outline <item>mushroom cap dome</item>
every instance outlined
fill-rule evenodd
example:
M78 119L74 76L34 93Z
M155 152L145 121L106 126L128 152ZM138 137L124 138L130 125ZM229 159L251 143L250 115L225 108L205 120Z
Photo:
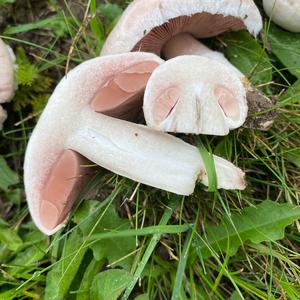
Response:
M273 22L277 24L283 28L292 32L300 32L300 0L263 0L264 9L267 14L272 20Z

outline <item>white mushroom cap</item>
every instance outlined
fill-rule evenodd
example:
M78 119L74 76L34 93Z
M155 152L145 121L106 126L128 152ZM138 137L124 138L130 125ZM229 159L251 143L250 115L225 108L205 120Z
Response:
M300 0L263 0L264 9L267 15L271 18L273 22L277 24L283 28L292 32L300 32Z
M0 39L0 94L0 103L2 103L10 101L14 94L15 88L14 71L15 67L14 63L15 59L12 49L8 46Z
M148 126L162 131L188 133L200 134L225 135L229 133L229 130L240 127L246 120L248 108L246 98L246 92L244 86L235 70L222 63L216 61L205 57L194 55L188 55L177 57L169 60L154 70L147 84L144 99L144 114Z
M144 51L159 54L163 45L173 36L179 33L184 32L192 34L195 38L205 38L215 36L224 32L232 30L239 30L245 28L253 35L257 35L262 28L262 22L260 14L257 8L252 0L192 0L134 0L128 7L123 14L121 18L107 39L102 51L101 55L114 54L135 51Z

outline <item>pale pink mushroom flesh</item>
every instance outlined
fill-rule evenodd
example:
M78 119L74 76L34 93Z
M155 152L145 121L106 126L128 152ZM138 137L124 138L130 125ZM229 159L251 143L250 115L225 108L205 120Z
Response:
M88 160L75 151L67 149L61 151L48 174L41 190L40 218L43 226L50 231L65 220L88 178L89 169L84 166L88 164ZM111 116L123 119L133 120L141 109L142 97L146 84L152 72L160 63L148 60L132 65L128 68L108 78L106 83L98 89L95 95L90 101L91 107L96 111Z

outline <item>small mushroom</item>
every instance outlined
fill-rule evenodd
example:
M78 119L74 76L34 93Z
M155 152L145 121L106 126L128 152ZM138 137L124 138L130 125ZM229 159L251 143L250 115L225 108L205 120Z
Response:
M263 4L266 14L270 17L272 21L280 26L285 29L292 32L300 32L300 4L299 0L263 0Z
M204 184L208 184L208 180L203 162L197 148L184 142L177 138L151 129L145 126L114 118L120 116L132 118L127 108L132 106L132 102L138 103L150 74L163 61L156 56L148 53L127 53L127 54L99 57L83 63L70 72L57 86L38 122L31 136L25 155L24 174L25 189L30 212L34 221L40 230L49 235L54 233L62 227L69 213L85 182L87 170L84 166L86 158L95 163L118 174L148 185L187 196L193 192L196 180L201 180ZM244 173L232 164L222 158L214 157L219 188L234 189L245 189Z
M8 102L13 98L16 87L14 76L15 64L14 66L15 57L11 48L8 46L0 39L0 95L0 103ZM0 130L6 118L6 113L3 109L0 104Z
M164 131L200 134L223 135L227 135L231 129L239 128L245 121L247 116L247 110L246 93L243 85L239 77L233 68L229 68L225 65L215 60L210 59L203 56L189 55L183 55L169 60L160 66L154 71L147 84L144 100L144 113L147 125L153 128Z

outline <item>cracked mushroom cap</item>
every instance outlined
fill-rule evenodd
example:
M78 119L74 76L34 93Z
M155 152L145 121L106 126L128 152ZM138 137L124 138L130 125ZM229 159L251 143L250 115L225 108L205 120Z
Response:
M292 32L300 32L300 0L263 0L264 9L267 15L271 18L273 22L277 24L283 28Z
M211 59L205 57L194 55L187 55L177 57L169 60L154 70L147 84L144 99L144 104L143 108L146 121L148 126L162 131L186 133L218 135L225 135L229 133L229 130L240 127L246 120L248 110L245 89L237 73L232 69L223 64Z
M15 89L14 70L15 69L14 64L15 58L12 49L8 46L0 39L0 94L0 103L2 103L10 101L14 94Z
M262 20L258 9L252 0L165 0L134 0L128 7L115 27L108 37L100 55L115 54L133 51L142 51L160 54L162 48L165 43L174 36L183 32L190 33L197 39L212 37L228 31L234 31L242 29L247 29L252 35L257 35L262 28Z

